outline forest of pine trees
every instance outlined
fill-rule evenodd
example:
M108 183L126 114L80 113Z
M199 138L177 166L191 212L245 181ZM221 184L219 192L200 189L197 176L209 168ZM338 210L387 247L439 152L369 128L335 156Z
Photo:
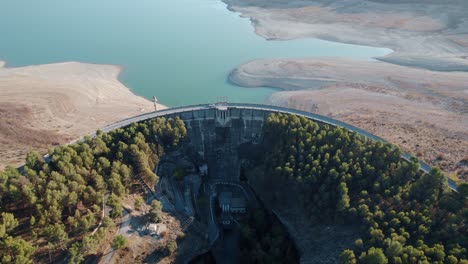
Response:
M175 147L187 132L182 120L178 118L172 119L157 118L105 133L98 131L95 138L86 137L77 143L53 149L50 154L50 161L46 162L38 153L32 152L27 155L23 174L14 168L9 167L0 172L0 245L0 263L32 263L33 256L44 254L52 259L67 254L69 263L80 263L86 255L95 253L96 248L103 236L104 230L113 224L112 220L107 218L103 219L103 226L94 235L90 235L101 219L103 199L108 196L106 203L111 209L110 217L120 217L122 210L120 198L128 192L134 180L134 175L138 174L150 185L157 183L158 177L153 171L165 149Z
M296 186L295 194L311 220L326 223L358 223L362 228L361 237L339 256L342 263L467 263L468 234L466 226L468 214L468 184L459 185L457 193L448 189L446 179L439 169L434 169L428 174L422 172L416 159L409 162L402 159L400 150L389 144L371 141L341 128L320 125L310 120L291 115L271 114L264 125L264 166L270 181L288 181ZM17 169L9 167L0 173L0 263L32 263L33 257L57 259L66 255L69 263L80 263L87 255L94 254L107 228L113 225L112 219L120 216L123 209L120 200L130 189L137 173L150 185L157 183L158 177L153 171L164 152L176 147L187 134L183 121L179 118L171 119L158 118L138 123L107 133L97 132L95 138L86 137L77 143L52 149L47 163L38 153L30 152L20 173ZM103 199L111 209L110 218L101 219ZM276 242L265 239L260 241L260 245L268 248ZM92 235L90 234L102 219L103 225Z
M422 172L416 159L409 162L402 160L400 150L392 145L369 140L341 128L318 124L308 119L291 115L271 114L268 118L264 128L265 138L265 175L269 175L271 181L287 181L294 184L299 191L296 195L311 220L326 223L359 223L362 227L362 237L340 255L341 263L467 263L468 235L466 226L468 215L467 184L460 185L457 192L451 191L447 186L447 180L439 169L435 168L428 174Z

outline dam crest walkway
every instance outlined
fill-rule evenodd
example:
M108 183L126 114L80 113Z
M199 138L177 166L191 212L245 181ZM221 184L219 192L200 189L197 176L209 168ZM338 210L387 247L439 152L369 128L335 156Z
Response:
M234 110L253 110L276 113L290 114L303 117L325 124L336 127L336 126L341 127L375 141L389 143L384 139L364 130L338 120L328 117L308 112L278 106L258 104L238 103L224 103L208 104L202 104L170 108L169 108L136 116L119 121L101 129L102 132L108 132L116 129L125 127L133 123L159 117L174 116L180 114L217 109L223 111ZM419 160L421 170L427 173L431 170L431 167L427 164ZM402 158L408 161L411 161L412 155L406 152L402 152ZM452 180L448 178L448 185L452 190L456 190L456 183ZM91 134L90 136L95 136L95 134Z

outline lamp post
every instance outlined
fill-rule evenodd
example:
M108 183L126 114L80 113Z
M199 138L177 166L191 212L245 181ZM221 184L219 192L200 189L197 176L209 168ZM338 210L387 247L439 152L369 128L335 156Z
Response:
M156 97L157 96L153 96L153 100L152 100L154 104L154 108L156 112L157 110L157 101L158 101Z

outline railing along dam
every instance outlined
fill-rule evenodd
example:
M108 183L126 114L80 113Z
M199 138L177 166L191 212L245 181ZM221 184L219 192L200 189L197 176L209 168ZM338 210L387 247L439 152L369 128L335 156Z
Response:
M215 130L215 128L230 127L235 128L234 132L229 135L233 140L241 143L245 141L255 140L255 138L261 135L261 130L266 117L271 113L277 113L290 114L307 118L320 123L342 127L352 132L355 132L365 137L377 141L388 143L383 139L366 131L343 122L327 117L303 111L276 106L256 104L236 103L218 103L214 104L203 104L165 109L132 117L112 124L102 129L103 132L108 132L115 129L125 127L134 122L137 122L158 117L174 117L179 116L186 124L193 145L197 148L200 153L204 151L207 145L205 141L211 141L215 139L207 139L206 136L214 133L207 133L206 130ZM423 162L419 161L421 170L427 173L431 170L430 166ZM456 190L456 183L452 180L448 178L448 184L451 189ZM409 161L412 155L403 151L402 158Z

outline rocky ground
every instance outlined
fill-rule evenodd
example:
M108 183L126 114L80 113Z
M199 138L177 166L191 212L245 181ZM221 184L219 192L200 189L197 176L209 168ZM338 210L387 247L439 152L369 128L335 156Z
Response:
M126 237L128 241L125 248L114 251L110 248L105 252L104 256L101 260L102 264L111 263L173 263L177 254L168 254L165 250L165 246L171 241L175 241L183 235L179 220L173 215L165 212L161 212L161 224L166 228L159 236L150 234L144 230L145 226L150 223L146 214L150 209L149 204L144 204L138 209L134 207L135 198L139 196L138 194L128 195L123 199L122 204L126 211L127 211L122 218L122 223L120 223L118 233Z

